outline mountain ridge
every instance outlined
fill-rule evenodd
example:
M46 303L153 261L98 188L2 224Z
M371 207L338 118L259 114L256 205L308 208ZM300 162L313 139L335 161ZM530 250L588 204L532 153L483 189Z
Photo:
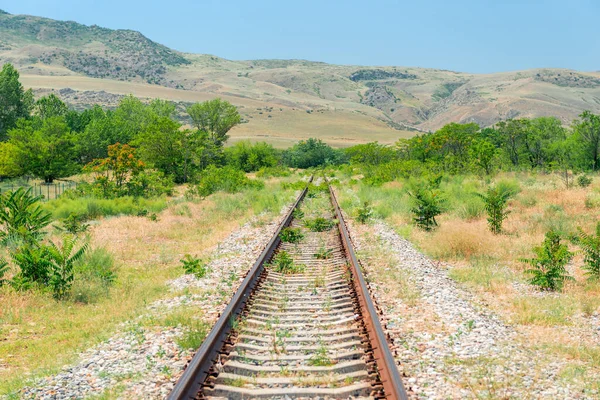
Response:
M434 130L450 122L475 122L482 126L489 126L503 119L525 117L554 116L567 124L585 109L600 113L600 73L563 69L541 68L519 71L479 74L418 67L337 65L318 61L266 59L235 61L213 55L179 52L149 39L140 32L124 29L117 30L46 18L0 12L0 62L12 62L20 71L26 84L38 91L69 88L76 91L121 94L126 91L140 97L152 97L153 93L161 93L174 101L191 101L218 96L226 98L240 107L240 111L248 123L237 129L242 136L276 136L280 128L283 136L306 137L306 126L316 129L316 115L321 115L329 126L328 137L340 137L340 130L352 128L354 137L359 138L361 128L366 132L362 141L369 141L371 133L386 143L422 131ZM72 96L68 99L74 107L84 105L87 95L78 104L79 96ZM357 125L350 128L344 119L352 119Z

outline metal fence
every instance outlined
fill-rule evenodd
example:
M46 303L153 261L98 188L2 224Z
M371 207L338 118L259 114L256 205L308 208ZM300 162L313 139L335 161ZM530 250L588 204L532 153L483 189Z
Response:
M16 183L0 183L0 194L9 191L13 191L22 188L26 190L28 189L32 189L32 194L38 196L42 196L42 201L46 201L55 199L61 196L65 191L77 188L77 183L72 181L62 181L49 184L41 183L24 184Z

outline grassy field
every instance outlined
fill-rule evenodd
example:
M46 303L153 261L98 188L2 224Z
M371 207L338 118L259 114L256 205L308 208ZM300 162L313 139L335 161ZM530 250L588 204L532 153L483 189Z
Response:
M407 193L407 182L389 182L378 188L362 184L344 185L339 189L342 207L351 215L355 215L357 208L364 201L370 201L376 216L383 219L430 257L447 264L450 276L464 287L480 296L504 321L525 335L527 345L569 360L573 368L580 368L584 377L586 370L600 371L600 351L590 318L600 311L600 282L586 280L583 268L583 256L573 244L568 245L576 255L566 269L576 280L567 283L563 291L545 295L528 284L529 275L524 272L529 268L521 259L534 257L533 247L541 245L546 231L553 229L566 238L571 237L580 226L587 233L593 233L598 219L589 217L595 215L600 207L600 180L595 176L592 186L586 188L574 187L565 189L561 180L556 175L512 174L504 173L493 179L491 183L502 181L520 191L509 203L510 214L504 224L504 233L496 236L489 231L483 202L474 194L484 192L490 181L474 177L452 177L444 180L441 189L446 199L445 211L438 219L439 227L429 233L414 227L410 210L411 200ZM411 293L401 296L410 300ZM590 381L590 388L595 387Z
M49 293L36 290L19 293L6 285L0 289L0 394L10 393L25 385L30 378L56 372L60 367L75 360L77 353L111 336L122 322L131 320L140 315L153 300L178 294L169 292L167 281L184 273L179 261L185 253L201 257L218 243L252 217L264 213L263 218L271 218L293 199L293 190L282 190L278 179L271 179L264 190L242 192L235 194L217 193L202 201L188 201L182 198L169 199L166 209L158 214L156 221L147 217L119 216L100 219L92 223L89 234L91 247L110 254L115 263L117 282L106 295L87 293L90 289L75 282L73 300L55 301ZM52 231L51 239L56 240L58 235ZM86 301L75 301L84 297Z

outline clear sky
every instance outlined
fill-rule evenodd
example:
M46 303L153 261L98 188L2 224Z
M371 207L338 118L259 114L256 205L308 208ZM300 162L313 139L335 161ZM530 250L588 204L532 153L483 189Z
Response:
M354 0L230 0L226 1L208 0L0 0L0 8L14 14L29 14L109 27L138 30L153 40L180 51L211 54L235 60L264 58L305 59L339 64L408 66L437 68L476 73L507 71L541 67L557 67L591 71L600 70L600 0L425 0L403 1L381 0L362 1Z

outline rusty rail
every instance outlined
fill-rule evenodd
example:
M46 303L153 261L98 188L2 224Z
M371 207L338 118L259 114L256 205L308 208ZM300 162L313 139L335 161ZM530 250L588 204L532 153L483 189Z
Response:
M386 398L407 400L408 396L404 387L394 358L389 348L383 328L379 320L378 313L372 300L363 274L359 263L353 248L349 233L332 186L329 186L330 195L339 222L338 226L344 248L350 261L350 268L353 275L353 281L361 309L362 315L368 336L371 342L372 350Z
M217 361L220 352L226 342L231 330L231 322L242 312L264 269L264 264L269 261L280 242L279 234L283 228L288 227L293 218L293 212L303 200L308 190L308 185L302 192L245 278L207 337L188 365L167 399L172 400L196 399L209 375L217 373L213 368ZM350 262L350 269L363 320L385 397L389 399L406 400L408 398L394 359L389 347L374 304L372 300L352 244L343 216L333 189L329 186L330 197L339 222L338 227L343 246Z
M240 286L199 349L194 356L177 382L167 399L174 400L195 399L207 377L211 374L211 368L215 363L217 357L231 330L231 323L242 311L256 284L264 268L264 264L268 261L276 249L280 241L279 235L282 229L289 225L293 217L293 212L304 198L308 190L308 185L302 192L278 228L274 235L242 282ZM309 182L313 181L311 176Z

